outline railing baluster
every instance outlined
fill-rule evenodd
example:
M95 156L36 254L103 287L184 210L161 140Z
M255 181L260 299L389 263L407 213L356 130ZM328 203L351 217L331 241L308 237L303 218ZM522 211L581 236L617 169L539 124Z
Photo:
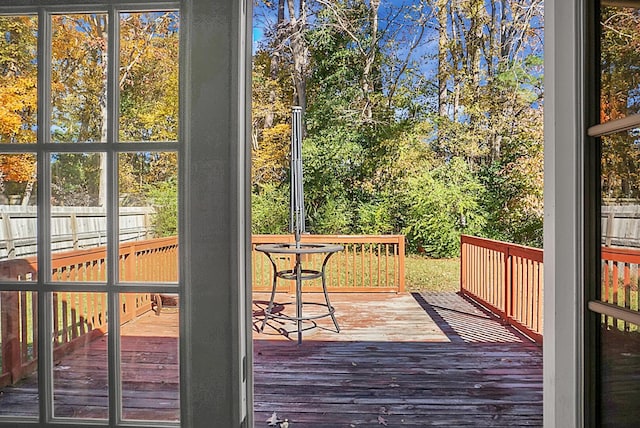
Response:
M385 244L385 275L386 273L385 282L385 286L388 287L389 285L389 244Z
M602 266L602 271L604 286L604 294L600 296L601 300L605 302L609 302L610 294L609 261L603 258L602 262L603 268ZM609 317L605 315L605 325L608 326L609 324Z
M62 312L62 343L69 343L69 332L68 325L69 327L68 306L69 303L67 299L68 297L68 292L63 292L61 302L60 301Z
M624 262L624 269L623 278L624 290L624 307L630 310L631 306L631 300L630 267L629 263ZM629 332L629 324L626 320L624 323L624 330Z
M37 301L38 303L37 293L31 293L31 299L32 321L32 360L36 360L38 357L38 310Z
M619 279L618 262L614 260L613 265L612 273L613 279L612 277L613 294L612 303L615 305L619 305L618 291L619 283ZM613 324L615 328L618 328L618 320L615 318L613 318Z
M21 353L21 361L28 361L28 326L27 301L27 292L19 292L20 301L19 314L20 312L21 339L20 343Z
M60 343L60 339L61 335L59 322L60 317L58 301L59 301L59 292L54 292L52 297L53 305L53 325L54 341L56 344Z
M369 264L368 262L369 272L368 283L372 285L373 273L373 244L369 243L367 247L368 248L369 256Z
M380 248L381 244L379 242L376 246L377 254L376 261L377 259L377 286L380 287L381 285L381 262L380 258L381 252Z

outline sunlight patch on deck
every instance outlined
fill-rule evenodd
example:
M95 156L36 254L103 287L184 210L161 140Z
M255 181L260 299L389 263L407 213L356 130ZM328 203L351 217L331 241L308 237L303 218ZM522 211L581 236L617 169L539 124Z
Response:
M410 294L378 293L329 293L341 331L336 334L330 316L316 320L318 326L303 332L303 340L308 339L318 341L427 342L450 342L448 337ZM256 330L261 326L263 315L257 304L254 304L254 339L273 340L287 339L283 331L289 331L289 340L297 340L296 323L285 320L270 320L262 333ZM281 307L281 313L288 315L295 314L295 296L284 293L277 293L275 300ZM303 297L305 301L320 302L323 298L321 293L305 293ZM253 293L254 303L268 301L269 294ZM311 305L304 307L304 314L319 313L323 308ZM304 326L311 326L308 321Z
M126 323L121 326L121 335L126 336L159 337L170 337L177 338L179 330L179 312L177 308L164 308L158 317L154 311L149 311L140 317Z

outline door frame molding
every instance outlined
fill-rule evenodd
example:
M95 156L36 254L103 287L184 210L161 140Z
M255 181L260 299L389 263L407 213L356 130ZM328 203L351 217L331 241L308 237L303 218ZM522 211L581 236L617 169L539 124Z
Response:
M545 137L544 234L545 294L544 317L544 374L543 378L544 398L544 427L584 427L584 372L583 331L585 311L583 286L584 282L583 255L584 223L584 179L584 142L586 133L585 118L585 31L586 17L583 0L548 0L545 4Z

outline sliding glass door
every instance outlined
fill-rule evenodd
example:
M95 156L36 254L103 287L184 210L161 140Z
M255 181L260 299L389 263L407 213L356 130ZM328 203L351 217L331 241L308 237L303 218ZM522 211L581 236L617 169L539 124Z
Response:
M592 211L591 232L587 232L586 265L588 314L585 329L588 361L587 383L592 399L585 405L590 426L622 428L636 426L640 420L640 406L637 401L640 394L640 196L640 4L634 1L622 2L602 1L599 9L594 13L598 37L593 46L598 70L592 74L594 81L590 87L599 89L594 99L598 106L599 124L589 128L588 133L593 139L586 156L592 159L591 168L586 167L587 199L593 203L585 208Z

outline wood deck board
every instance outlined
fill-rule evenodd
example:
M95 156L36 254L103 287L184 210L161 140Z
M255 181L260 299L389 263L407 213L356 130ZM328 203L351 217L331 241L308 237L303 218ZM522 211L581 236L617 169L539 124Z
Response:
M179 412L178 315L178 311L168 308L158 317L151 311L121 327L122 379L123 410L125 418L148 420L177 420ZM106 335L93 340L90 344L54 362L54 414L59 417L86 418L108 418L108 374L107 370L108 342ZM37 379L34 375L14 387L6 387L0 397L0 415L11 415L34 416L38 413Z
M285 337L278 328L295 329L293 323L271 321L263 334L254 329L254 403L255 427L267 427L266 419L274 412L290 421L290 427L382 427L382 420L389 426L495 427L542 426L542 353L539 347L456 294L387 294L331 293L331 297L341 329L340 333L334 332L330 317L317 320L319 327L304 333L302 346L296 345L295 334ZM177 312L163 311L160 317L150 313L122 326L125 417L131 418L168 420L175 419L179 408L179 366L177 358ZM107 339L103 338L55 363L56 394L56 416L105 417L107 399ZM0 398L0 414L33 415L37 413L37 385L34 377L13 388L6 388ZM278 294L276 299L284 312L294 311L292 295ZM259 326L262 318L260 307L268 295L256 294L254 327ZM304 298L317 301L323 295L309 292ZM319 310L315 306L304 310Z
M287 418L293 427L367 427L396 426L491 427L542 426L542 353L540 348L509 327L503 326L492 316L455 294L391 295L342 295L333 292L330 297L343 332L330 332L330 320L322 320L325 330L304 332L302 345L297 346L294 334L287 338L273 330L266 334L254 333L254 401L255 427L266 426L265 420L274 412L282 419ZM291 296L277 295L276 302L288 303ZM283 310L293 310L292 305L283 305Z

